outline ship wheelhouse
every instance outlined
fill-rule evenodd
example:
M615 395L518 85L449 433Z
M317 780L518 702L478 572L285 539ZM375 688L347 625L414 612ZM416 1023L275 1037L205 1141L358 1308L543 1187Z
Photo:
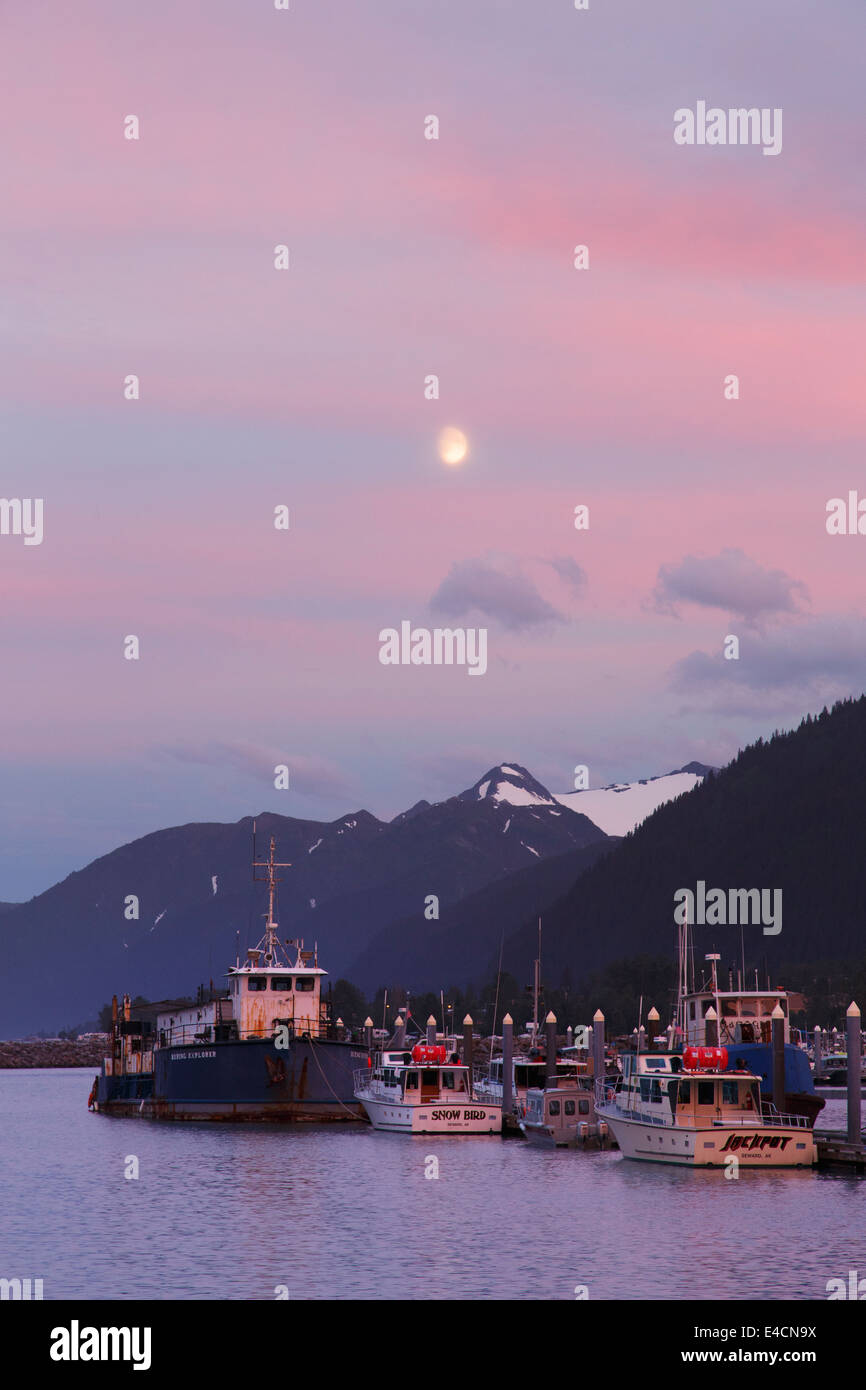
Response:
M704 1046L710 1041L707 1037L707 1014L712 1006L718 1016L718 1043L727 1047L751 1043L768 1045L772 1042L772 1012L779 1005L785 1016L785 1044L790 1042L790 1032L788 998L785 990L746 991L742 990L716 991L706 989L685 995L685 1041L687 1045Z
M278 1027L286 1026L291 1035L319 1037L327 1033L329 1006L321 997L321 980L327 973L316 965L314 953L299 950L295 964L274 965L261 963L259 950L249 950L246 961L228 971L229 988L233 1019L237 1027L237 1036L242 1040L272 1036Z

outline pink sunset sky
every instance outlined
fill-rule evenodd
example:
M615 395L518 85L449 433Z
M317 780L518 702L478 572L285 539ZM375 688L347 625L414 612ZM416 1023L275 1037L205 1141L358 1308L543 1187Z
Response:
M233 819L265 809L323 820L363 806L380 816L463 790L495 762L517 760L556 792L571 790L575 763L589 765L591 785L667 772L693 759L722 764L745 742L866 686L865 536L828 536L825 504L856 489L864 496L865 16L861 3L749 0L708 7L687 0L595 0L581 13L567 0L293 0L287 13L262 0L25 5L3 15L3 375L3 497L44 499L44 543L0 535L2 685L0 901L25 898L126 840L180 821ZM488 628L488 671L380 665L378 632L401 623ZM707 105L783 109L783 150L676 145L673 111ZM459 468L444 467L435 447L445 425L465 431L470 453ZM290 765L290 791L273 789L274 764ZM725 635L740 636L740 661L722 659ZM140 661L123 660L125 635L140 637ZM274 246L290 246L290 270L274 270ZM141 400L123 399L127 374L140 376ZM291 509L290 531L273 528L278 503ZM575 245L589 246L590 269L573 269ZM590 529L574 530L575 505L590 507ZM127 115L139 116L140 140L123 138ZM440 399L424 399L427 375L439 376ZM739 376L740 399L724 399L729 373ZM423 138L428 115L439 118L439 140Z

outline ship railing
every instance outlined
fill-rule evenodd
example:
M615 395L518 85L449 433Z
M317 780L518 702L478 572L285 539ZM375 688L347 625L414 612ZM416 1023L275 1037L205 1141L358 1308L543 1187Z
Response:
M751 1112L741 1117L736 1115L726 1123L737 1125L784 1125L785 1129L813 1129L805 1115L784 1115L771 1104L757 1114Z
M221 1024L196 1024L174 1025L156 1030L152 1036L153 1042L161 1048L189 1045L203 1045L221 1041L238 1040L239 1036L244 1040L273 1039L276 1035L278 1028L284 1024L288 1028L289 1038L311 1038L315 1041L335 1036L335 1029L331 1029L330 1034L326 1024L306 1019L275 1019L271 1026L258 1029L244 1029L240 1035L236 1021L228 1020Z

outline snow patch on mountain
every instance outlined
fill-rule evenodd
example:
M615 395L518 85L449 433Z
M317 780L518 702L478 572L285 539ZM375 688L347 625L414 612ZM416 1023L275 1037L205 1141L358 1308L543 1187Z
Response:
M670 774L629 783L613 784L601 789L577 791L555 796L558 802L572 810L584 814L607 835L622 836L631 832L661 805L692 789L703 780L703 776L691 771L682 770Z
M516 807L535 806L556 807L556 802L548 790L525 769L517 765L504 764L490 770L471 788L460 794L460 800L492 800L496 805L505 804Z

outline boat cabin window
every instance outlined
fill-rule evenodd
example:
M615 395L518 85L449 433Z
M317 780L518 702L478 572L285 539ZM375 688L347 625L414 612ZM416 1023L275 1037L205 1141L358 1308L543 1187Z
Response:
M405 1090L418 1090L418 1071L407 1071L405 1077Z
M544 1072L544 1064L524 1064L522 1065L516 1065L514 1069L514 1079L516 1085L527 1088L536 1085Z
M715 1102L715 1081L698 1081L697 1086L697 1101L699 1105L713 1105Z
M739 1084L735 1081L722 1081L722 1100L723 1104L737 1105L739 1097Z
M443 1071L441 1075L441 1085L443 1089L455 1090L455 1075L453 1071Z
M429 1088L438 1088L440 1083L439 1079L440 1075L438 1069L430 1069L421 1072L421 1079L422 1087Z
M689 1005L689 1016L691 1020L694 1020L696 1016L696 1009L695 1002L691 1001Z
M678 1099L681 1104L689 1104L691 1099L691 1081L688 1079L681 1079L679 1085L679 1092Z
M549 1101L549 1115L552 1117L557 1117L560 1113L560 1101L558 1099Z
M646 1058L644 1064L647 1070L665 1070L666 1066L666 1059L660 1058Z
M315 982L313 978L307 977L298 977L295 981L295 990L302 992L310 992L314 990Z
M660 1083L657 1079L646 1076L640 1076L640 1088L641 1100L645 1102L656 1103L660 1103L662 1098L661 1095Z
M581 1099L578 1103L579 1108L578 1113L582 1115L588 1115L590 1112L590 1104L588 1099Z
M287 992L291 991L292 985L292 977L271 977L271 990L277 992Z
M575 1116L575 1100L565 1100L564 1105L564 1114L567 1116Z
M250 977L248 981L248 990L251 992L262 992L267 990L267 977Z

